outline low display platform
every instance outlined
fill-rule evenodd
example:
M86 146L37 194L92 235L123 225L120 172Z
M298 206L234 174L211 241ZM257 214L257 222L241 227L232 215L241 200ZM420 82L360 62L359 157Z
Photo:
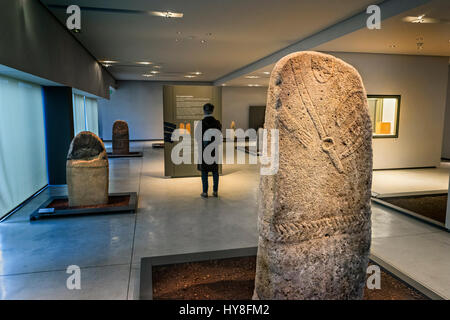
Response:
M133 192L129 193L115 193L109 194L109 200L108 204L102 205L71 207L68 206L68 196L56 196L52 197L45 202L34 212L30 216L30 221L44 219L59 218L88 215L96 215L120 213L135 213L138 205L137 196L137 192Z
M143 157L143 152L130 152L127 154L116 154L109 152L107 154L109 159L117 158L121 158L138 157Z
M386 194L382 195L374 194L372 196L372 201L400 212L414 217L430 224L446 229L446 216L448 197L448 193L441 191L431 191L427 192L417 192L394 194Z
M253 292L256 269L256 263L257 247L247 248L164 256L145 258L141 258L140 291L140 299L210 300L251 300ZM440 299L424 289L413 280L403 275L376 257L371 256L370 264L375 264L381 267L381 289L377 290L366 289L364 293L364 300L413 300Z

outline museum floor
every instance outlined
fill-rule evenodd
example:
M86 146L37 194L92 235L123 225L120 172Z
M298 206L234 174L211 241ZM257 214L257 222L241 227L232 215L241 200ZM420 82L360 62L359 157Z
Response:
M51 187L40 194L0 225L0 299L137 299L139 286L139 265L141 257L255 246L257 242L256 217L256 192L258 181L256 166L226 165L220 183L220 198L203 199L199 197L201 184L199 178L167 179L163 177L163 150L151 148L151 143L135 143L133 148L144 148L144 158L110 160L111 192L134 191L139 193L139 209L137 214L126 214L46 220L29 223L28 215L52 194L66 193L65 187ZM372 253L379 257L443 297L450 298L450 234L435 227L377 205L373 205L373 230ZM393 173L408 175L408 186L430 177L427 187L431 190L440 189L448 182L448 170L431 169L423 172L411 170ZM81 290L67 290L66 285L66 268L70 265L81 266ZM387 171L377 171L374 176L374 187L387 193L395 178Z

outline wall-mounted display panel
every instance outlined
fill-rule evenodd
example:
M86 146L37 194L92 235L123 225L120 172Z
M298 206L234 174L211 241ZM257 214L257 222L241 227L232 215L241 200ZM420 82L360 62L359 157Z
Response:
M207 103L212 103L215 107L213 115L216 119L222 122L221 87L207 86L189 86L191 85L180 86L164 85L163 90L164 124L164 142L165 176L176 177L200 176L200 171L197 170L197 164L194 163L194 152L197 152L194 148L194 123L203 119L203 105ZM181 129L190 134L191 140L191 164L174 164L171 159L172 150L177 142L171 142L171 136L174 129ZM219 164L219 173L221 173L221 167Z

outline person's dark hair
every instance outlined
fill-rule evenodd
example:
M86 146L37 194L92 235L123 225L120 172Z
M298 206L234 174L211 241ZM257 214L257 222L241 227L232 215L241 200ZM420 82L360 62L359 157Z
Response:
M210 104L212 103L208 103L203 106L203 110L205 114L212 114L214 110L214 105Z

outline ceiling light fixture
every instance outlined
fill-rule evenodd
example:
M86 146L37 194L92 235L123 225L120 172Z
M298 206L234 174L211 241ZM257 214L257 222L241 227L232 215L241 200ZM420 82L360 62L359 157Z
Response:
M197 76L193 75L186 75L183 77L188 78L194 78Z
M207 41L203 39L204 40L201 40L202 45L203 44L206 44L207 42Z
M254 75L248 75L250 76L245 76L245 78L250 79L257 79L261 77Z
M140 62L136 62L137 64L144 65L148 65L152 64L152 62L142 61Z
M418 24L429 23L433 23L448 22L448 20L442 19L438 19L426 17L425 13L421 15L417 16L407 16L402 19L402 21L409 23Z
M198 71L196 72L192 72L189 74L196 75L202 75L203 73Z
M168 11L149 11L149 14L155 16L157 16L165 18L183 18L183 13L180 13Z
M264 71L263 74L268 75L270 75L270 72L266 71Z
M249 87L258 87L261 85L257 84L248 84Z
M99 60L100 63L105 64L113 64L118 62L119 61L107 60Z
M154 64L153 68L159 69L163 67L159 65L155 65Z
M152 77L155 75L151 74L142 74L142 76L147 77Z
M158 74L161 72L154 70L150 71L151 74Z

